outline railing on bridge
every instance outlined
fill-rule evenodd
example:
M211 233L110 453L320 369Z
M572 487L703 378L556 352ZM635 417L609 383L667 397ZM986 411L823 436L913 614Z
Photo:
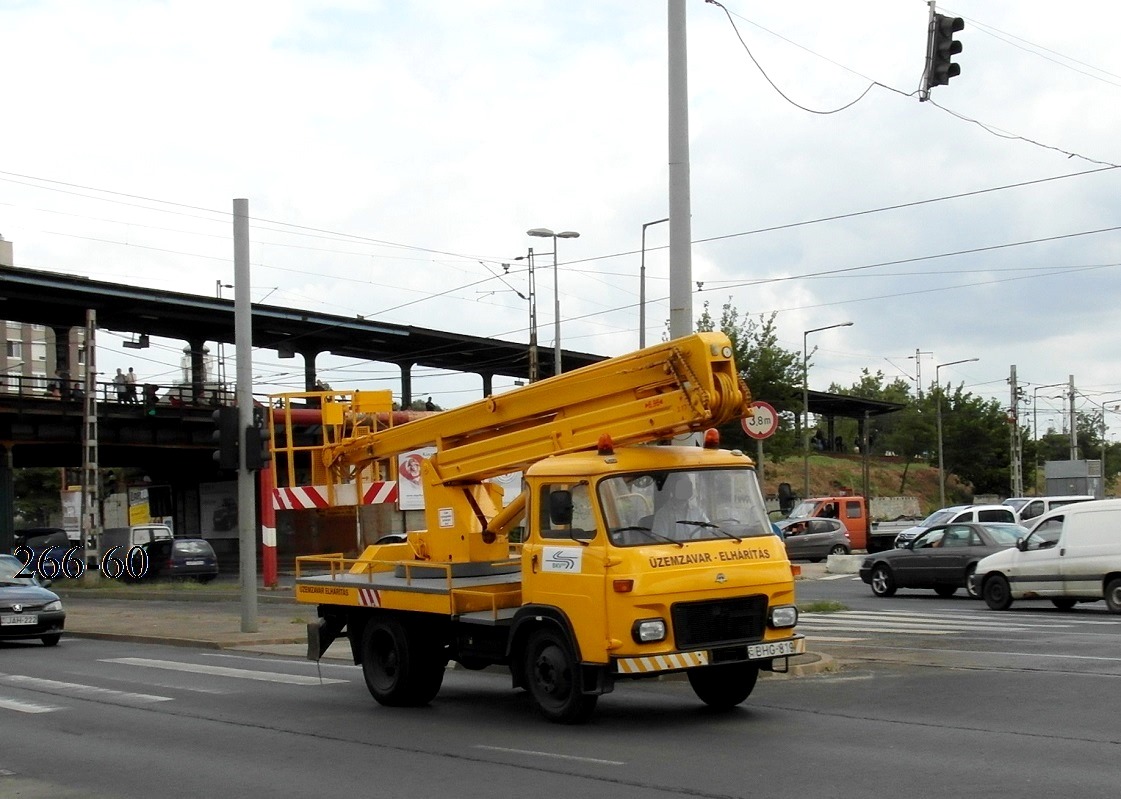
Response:
M133 384L132 389L110 381L95 382L96 399L99 405L140 405L150 407L215 407L235 404L235 392L232 386L205 384L197 395L193 386L185 385L166 385L155 383ZM84 397L80 382L51 380L45 377L8 374L0 377L0 400L35 400L37 405L40 400L57 400L63 403L80 405Z

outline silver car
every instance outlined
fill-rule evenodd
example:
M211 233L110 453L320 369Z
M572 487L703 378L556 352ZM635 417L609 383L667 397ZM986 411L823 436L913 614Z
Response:
M823 561L828 555L851 554L851 541L843 522L832 518L815 517L799 519L787 519L777 523L785 543L787 555L790 560L804 559L813 562Z

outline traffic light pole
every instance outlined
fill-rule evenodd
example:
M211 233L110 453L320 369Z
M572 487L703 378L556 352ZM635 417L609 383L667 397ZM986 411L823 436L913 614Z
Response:
M247 452L246 431L253 424L251 298L248 216L248 199L233 199L235 312L236 392L238 419L239 460L237 474L239 559L242 632L256 632L258 628L257 599L256 525L254 475L247 469L245 456Z

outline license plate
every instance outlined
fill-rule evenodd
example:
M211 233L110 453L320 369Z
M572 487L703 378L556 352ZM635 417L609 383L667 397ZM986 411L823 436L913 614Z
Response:
M800 641L790 640L748 645L748 659L759 659L792 655L800 653Z
M187 560L185 565L192 566L200 566L204 565L205 561L203 560Z
M11 626L34 625L38 624L38 617L34 614L22 614L18 615L8 615L0 616L0 625L5 626Z

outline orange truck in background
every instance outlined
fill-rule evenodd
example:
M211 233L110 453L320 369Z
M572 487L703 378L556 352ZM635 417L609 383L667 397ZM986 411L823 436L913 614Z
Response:
M802 499L791 511L788 518L810 518L815 517L836 518L845 525L854 550L863 550L874 552L893 547L894 532L885 538L876 535L875 526L871 520L868 501L862 496L834 496Z

